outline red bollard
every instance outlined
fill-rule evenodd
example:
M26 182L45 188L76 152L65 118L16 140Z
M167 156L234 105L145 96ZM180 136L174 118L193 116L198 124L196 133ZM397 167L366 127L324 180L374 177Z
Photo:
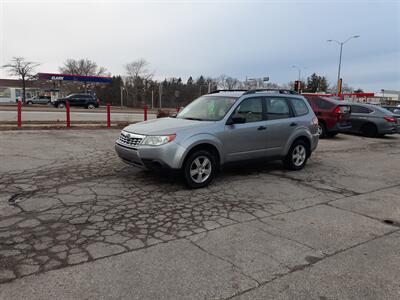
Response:
M144 121L147 121L147 106L145 103L144 108Z
M111 120L110 109L110 105L108 102L106 106L107 114L107 127L110 127L111 125Z
M177 107L176 110L177 113L179 113L180 109L180 107Z
M22 124L22 103L19 99L18 103L17 114L17 124L18 128L21 128Z
M66 120L67 128L70 128L71 124L70 123L70 106L69 101L66 101Z

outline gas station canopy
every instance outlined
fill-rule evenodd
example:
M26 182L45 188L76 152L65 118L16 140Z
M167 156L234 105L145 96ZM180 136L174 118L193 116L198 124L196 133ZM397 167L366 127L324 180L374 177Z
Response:
M38 73L38 79L40 80L61 81L73 81L82 82L103 83L109 83L113 82L111 77L97 76L88 76L72 74L66 74L44 73Z

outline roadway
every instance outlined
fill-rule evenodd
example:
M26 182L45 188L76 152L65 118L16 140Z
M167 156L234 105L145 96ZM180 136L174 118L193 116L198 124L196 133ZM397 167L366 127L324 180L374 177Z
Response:
M66 111L22 111L22 121L62 121L66 119ZM83 112L77 112L71 111L71 121L101 121L106 120L106 112L97 112L93 111ZM111 112L111 121L121 121L132 122L143 121L144 117L143 113L125 112ZM17 120L17 111L0 111L0 122L8 122ZM148 114L148 119L156 119L156 114Z

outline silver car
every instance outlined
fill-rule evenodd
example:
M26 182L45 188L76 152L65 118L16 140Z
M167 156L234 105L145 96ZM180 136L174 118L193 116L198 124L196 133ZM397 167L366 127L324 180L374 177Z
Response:
M49 96L44 96L40 95L42 96L36 96L27 100L26 102L28 105L37 104L50 104L51 100L51 97Z
M141 168L154 169L166 168L171 169L178 169L182 171L187 185L192 188L204 187L212 181L220 167L231 162L243 161L257 159L281 159L287 168L294 170L299 170L303 168L311 154L316 149L318 142L318 120L305 98L290 91L282 90L251 90L249 91L219 91L202 96L192 102L175 117L157 119L130 125L124 128L115 144L116 151L122 160L127 163Z

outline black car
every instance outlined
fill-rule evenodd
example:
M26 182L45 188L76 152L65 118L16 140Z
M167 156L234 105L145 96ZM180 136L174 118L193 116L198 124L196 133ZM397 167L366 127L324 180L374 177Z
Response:
M89 109L93 109L98 107L99 105L99 100L94 97L93 95L87 94L71 94L64 98L60 98L53 102L53 105L58 108L63 108L67 105L66 104L68 100L70 106L84 107Z

